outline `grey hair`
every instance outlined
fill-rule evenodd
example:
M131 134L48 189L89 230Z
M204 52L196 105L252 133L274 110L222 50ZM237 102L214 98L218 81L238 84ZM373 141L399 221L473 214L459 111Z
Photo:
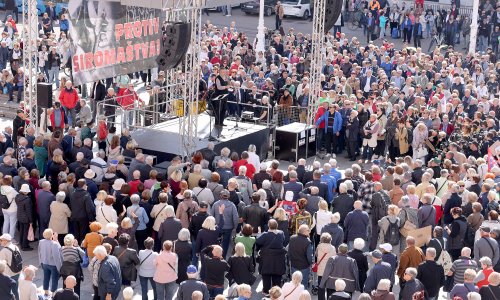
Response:
M355 189L354 188L354 185L352 181L351 180L347 180L343 182L346 186L348 191L351 190Z
M35 266L29 265L23 271L25 275L26 278L30 278L30 279L34 278L37 268Z
M166 215L167 218L174 217L175 215L174 207L170 205L167 205L165 209Z
M335 290L338 291L344 291L344 290L346 286L346 282L342 279L337 279L335 282Z
M62 204L66 198L66 193L63 191L61 191L56 194L55 198L57 202L61 202Z
M342 193L346 193L348 191L347 186L344 182L340 184L339 187L339 192Z
M331 215L331 222L335 224L339 224L337 223L339 222L341 217L339 213L337 212Z
M262 183L262 187L263 189L267 189L271 188L271 183L270 181L266 179L266 181L265 179Z
M352 177L353 173L353 170L351 168L347 168L344 172L345 177Z
M365 241L361 238L356 238L353 243L353 248L357 250L361 250L363 249L365 245Z
M198 173L200 173L202 169L202 166L200 164L196 164L195 166L194 164L193 171L193 172Z
M470 300L481 300L482 298L480 294L476 292L469 292L467 295L467 299Z
M154 158L151 156L147 156L145 160L145 163L149 165L152 165L154 161Z
M250 144L248 148L248 151L251 152L256 152L256 146L254 144Z
M75 239L74 235L70 234L66 234L64 238L64 246L72 246Z
M190 233L188 229L184 228L183 228L179 231L178 236L178 240L181 241L189 241L190 239Z
M487 266L491 266L493 265L492 262L491 258L485 256L479 259L479 261L480 263L485 265Z
M140 202L140 198L139 195L135 194L134 193L131 197L130 195L130 199L132 203L133 204L138 204Z
M391 281L388 279L381 279L378 284L377 286L377 290L385 291L389 291L391 286Z
M412 277L413 279L416 278L417 274L418 274L417 269L412 267L408 267L406 270L406 273Z
M434 258L436 257L436 249L432 247L430 247L426 249L426 253L429 257Z
M208 161L204 159L202 160L201 160L200 164L202 168L203 169L207 169L209 166L209 161Z
M94 255L100 255L107 256L108 254L105 247L101 245L100 245L96 247L93 252Z
M295 271L292 275L292 281L293 285L298 286L300 285L303 277L302 273L299 271Z

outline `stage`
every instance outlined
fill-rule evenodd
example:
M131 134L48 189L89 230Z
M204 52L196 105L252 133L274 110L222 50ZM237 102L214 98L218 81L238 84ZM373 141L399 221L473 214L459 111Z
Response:
M228 125L221 128L214 128L214 121L212 117L212 136L217 138L219 141L214 141L215 147L214 151L219 155L221 149L225 147L229 148L231 152L235 151L239 153L248 149L248 145L253 144L257 147L257 153L262 158L266 157L270 146L271 132L267 126L259 125L252 122L237 122L239 128L236 128L236 122L225 119L224 124ZM158 163L169 161L175 156L184 154L180 143L179 128L179 118L176 118L143 128L136 128L131 134L145 154L155 155ZM203 113L198 116L198 121L197 132L195 140L196 145L195 151L205 148L209 142L210 130L210 117L207 113Z

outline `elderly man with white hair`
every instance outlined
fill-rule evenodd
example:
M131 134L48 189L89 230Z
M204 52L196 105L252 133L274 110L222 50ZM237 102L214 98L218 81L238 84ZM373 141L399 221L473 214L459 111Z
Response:
M337 212L331 215L331 222L323 227L321 231L321 234L325 233L329 233L332 237L332 239L331 244L336 248L338 248L341 243L343 243L344 239L344 232L343 228L339 226L340 216L341 215Z
M371 296L375 299L379 299L394 300L396 299L394 293L391 292L391 281L388 279L382 279L378 282L377 289L371 292Z
M100 299L112 300L116 300L120 294L122 280L121 275L120 265L118 259L112 255L108 255L105 247L101 245L96 247L93 252L95 256L100 262L100 266L98 276L98 292Z
M105 152L102 149L97 152L95 157L90 161L90 169L94 171L96 175L95 175L94 179L95 183L99 184L102 182L104 175L107 171L107 164L105 160L104 160L106 156Z
M34 277L35 279L35 274L38 269L34 265L30 265L25 267L23 271L24 275L24 279L19 279L19 299L24 300L38 300L40 299L37 287L35 283L33 283Z

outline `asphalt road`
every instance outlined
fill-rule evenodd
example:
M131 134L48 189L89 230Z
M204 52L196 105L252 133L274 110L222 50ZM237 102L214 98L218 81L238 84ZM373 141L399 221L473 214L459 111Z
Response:
M259 19L258 15L247 15L238 8L233 8L231 16L224 16L221 12L209 11L209 16L205 15L202 16L202 22L210 21L213 24L221 28L226 26L229 27L231 21L235 21L237 30L241 32L245 32L252 42L257 32L258 19ZM282 23L285 33L292 27L296 33L301 32L304 34L312 34L312 22L293 17L285 17ZM366 38L361 28L354 30L349 29L346 23L342 30L349 39L355 36L364 44L366 44ZM386 38L389 42L394 43L395 49L400 49L403 47L403 43L402 39L393 39L388 32ZM275 15L265 17L265 28L275 29ZM427 51L432 38L426 38L421 40L422 50ZM379 39L373 42L377 45L382 45L382 40ZM458 45L454 48L459 49L463 48L463 42L462 45ZM413 46L413 39L411 46Z

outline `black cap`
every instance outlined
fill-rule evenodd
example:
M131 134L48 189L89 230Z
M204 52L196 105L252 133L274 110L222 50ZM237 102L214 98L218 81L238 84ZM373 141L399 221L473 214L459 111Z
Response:
M208 208L208 203L207 203L203 201L199 203L199 207L202 208Z

